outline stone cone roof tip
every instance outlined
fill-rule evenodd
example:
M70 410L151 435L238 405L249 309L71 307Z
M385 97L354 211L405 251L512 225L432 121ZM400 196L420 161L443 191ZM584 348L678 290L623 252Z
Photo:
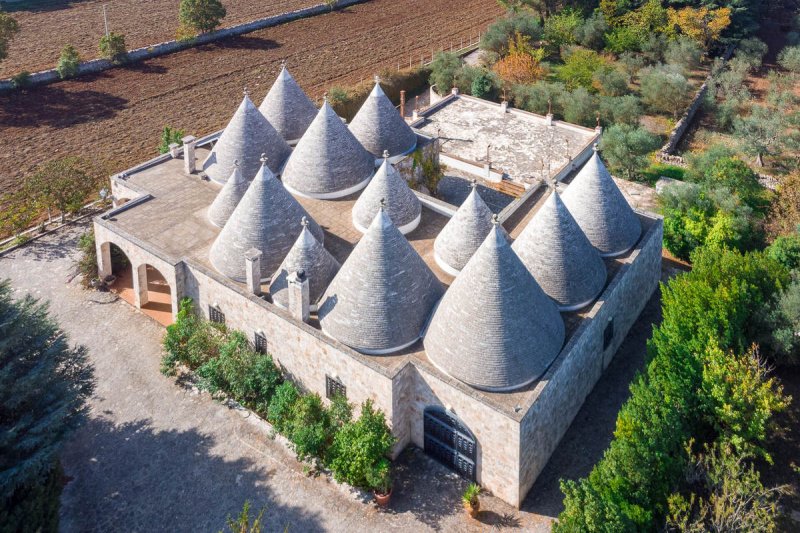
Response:
M555 305L545 294L512 249L499 223L492 230L442 298L432 318L424 340L427 357L441 371L475 388L491 391L507 391L522 387L538 379L546 370L559 353L565 340L565 325Z
M214 200L209 208L208 217L211 222L218 227L222 228L225 224L246 192L250 182L244 179L237 159L234 163L234 170Z
M392 221L404 235L412 231L418 226L421 219L421 202L410 188L405 180L389 161L386 157L374 176L354 204L352 210L352 218L354 226L364 234L373 221L381 208L382 202L385 202L387 212Z
M351 194L365 187L375 169L374 159L359 143L326 100L289 158L283 171L281 179L289 190L298 195L324 199L337 198Z
M633 247L639 239L642 230L640 221L624 197L601 160L595 147L595 152L574 178L561 197L564 203L593 246L605 257L620 255Z
M443 287L430 269L392 222L385 210L379 210L366 233L358 243L329 286L319 304L318 313L322 329L326 334L363 353L377 355L396 352L416 342L421 335L432 309L443 293Z
M375 86L353 119L350 124L350 130L364 147L376 158L381 158L384 150L388 150L391 157L409 153L416 147L417 140L415 132L410 128L380 87L380 83L377 79Z
M287 277L290 273L302 270L308 275L311 309L315 311L317 302L340 268L339 264L335 259L314 236L308 228L308 220L304 217L301 223L302 231L289 252L272 278L269 290L273 303L287 309L289 301Z
M299 140L317 115L317 109L283 64L279 75L259 107L259 111L263 114L285 140L289 142Z
M240 161L240 170L246 180L251 181L261 166L260 157L264 152L268 156L270 169L277 174L291 153L291 149L287 143L256 107L246 92L244 98L203 164L203 171L213 180L219 183L224 183L232 173L234 160Z
M455 276L461 271L492 229L492 213L479 194L474 181L472 190L455 214L447 223L437 236L434 242L434 256L438 265L448 273Z
M264 162L242 198L210 249L210 262L222 274L237 281L246 281L245 254L251 247L262 251L261 264L261 279L266 279L276 271L301 233L302 227L298 222L304 215L309 221L309 230L320 243L324 238L322 230L277 179Z
M555 301L561 311L570 311L582 308L594 301L604 288L607 276L605 264L598 251L594 248L562 201L557 191L553 190L540 209L533 217L513 244L512 248L534 277L547 295Z

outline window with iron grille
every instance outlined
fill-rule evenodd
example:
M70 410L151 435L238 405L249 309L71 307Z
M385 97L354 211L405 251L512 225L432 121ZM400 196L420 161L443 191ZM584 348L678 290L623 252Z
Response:
M263 354L267 354L267 339L263 334L256 332L254 335L254 347L256 352Z
M214 323L225 324L225 316L220 309L214 306L209 306L209 320Z
M326 375L326 396L329 400L338 395L346 397L346 388L344 384L340 381L331 377L331 376Z
M613 319L610 319L604 331L603 350L607 349L611 345L614 335L614 323Z

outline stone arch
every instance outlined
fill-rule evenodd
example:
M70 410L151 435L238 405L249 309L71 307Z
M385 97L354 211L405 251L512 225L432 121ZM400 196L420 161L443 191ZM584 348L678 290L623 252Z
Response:
M173 324L172 294L173 290L165 276L153 265L142 262L136 268L134 285L135 295L135 303L137 307L163 325Z

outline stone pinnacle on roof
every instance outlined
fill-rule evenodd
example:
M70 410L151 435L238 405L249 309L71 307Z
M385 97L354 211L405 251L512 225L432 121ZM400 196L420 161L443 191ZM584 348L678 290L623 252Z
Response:
M323 332L358 351L373 355L393 353L411 345L419 339L432 309L444 290L437 278L392 222L387 213L380 209L367 232L358 243L329 286L319 304L319 317Z
M439 233L434 242L434 257L437 264L447 273L456 276L461 271L492 229L492 213L480 196L477 190L477 182L473 179L471 192L453 216Z
M554 188L549 197L530 221L511 246L547 295L553 299L561 311L571 311L584 307L596 299L603 289L607 275L606 267L598 252L591 244L560 198L558 193Z
M290 273L303 270L309 278L310 307L312 311L316 310L316 303L340 268L339 264L316 238L308 228L308 219L304 216L301 221L302 230L288 254L272 278L269 290L273 303L287 309L289 300L287 278Z
M641 222L627 202L599 157L596 144L593 155L582 168L562 195L562 200L591 243L603 257L612 257L626 252L635 245L641 234Z
M443 372L475 388L491 391L509 391L525 386L541 376L560 352L565 338L565 325L555 305L545 294L512 249L497 220L494 227L445 294L434 313L424 339L424 344L428 359Z
M374 159L360 144L335 112L326 99L312 122L288 159L281 178L287 189L300 196L322 199L337 198L351 194L363 188L368 182L374 172Z
M237 281L246 281L246 275L244 254L252 247L261 251L261 279L266 279L275 272L301 233L302 227L296 222L308 214L275 177L266 164L266 157L262 157L262 166L212 246L210 252L210 262L222 274ZM320 242L324 239L323 232L311 217L309 229Z
M384 150L388 150L391 157L397 156L409 153L416 147L417 140L416 135L401 116L398 111L385 94L381 88L377 76L375 86L366 100L350 123L350 130L364 147L376 158L381 157Z
M224 183L232 173L234 160L239 160L242 174L246 180L251 181L260 168L260 155L266 152L270 162L270 170L276 173L280 171L284 163L291 153L291 149L287 143L256 107L245 90L245 95L240 105L214 146L210 154L203 163L203 171L213 180L219 183Z
M386 202L389 217L402 234L406 234L414 230L419 224L421 217L421 202L410 188L404 179L388 160L388 152L384 152L384 161L366 188L359 197L352 208L352 218L354 226L364 234L381 207L382 199Z
M286 68L286 64L282 61L280 73L261 104L259 110L287 142L294 142L300 139L313 120L317 113L317 109Z
M234 168L233 172L216 197L209 208L208 217L211 222L218 227L222 228L225 224L245 193L249 185L249 181L245 180L239 168L239 161L235 160L233 164Z

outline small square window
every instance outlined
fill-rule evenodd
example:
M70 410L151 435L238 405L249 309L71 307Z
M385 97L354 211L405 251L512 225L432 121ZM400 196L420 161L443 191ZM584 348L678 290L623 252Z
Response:
M337 379L335 379L330 376L326 375L326 396L329 400L338 395L346 397L346 388L342 382Z
M254 335L254 347L256 352L263 354L267 354L267 339L263 334L256 332Z
M214 306L209 306L209 320L214 323L225 324L225 316L219 308Z
M612 317L609 321L604 331L603 346L604 350L608 348L611 344L613 340L614 336L614 321Z

